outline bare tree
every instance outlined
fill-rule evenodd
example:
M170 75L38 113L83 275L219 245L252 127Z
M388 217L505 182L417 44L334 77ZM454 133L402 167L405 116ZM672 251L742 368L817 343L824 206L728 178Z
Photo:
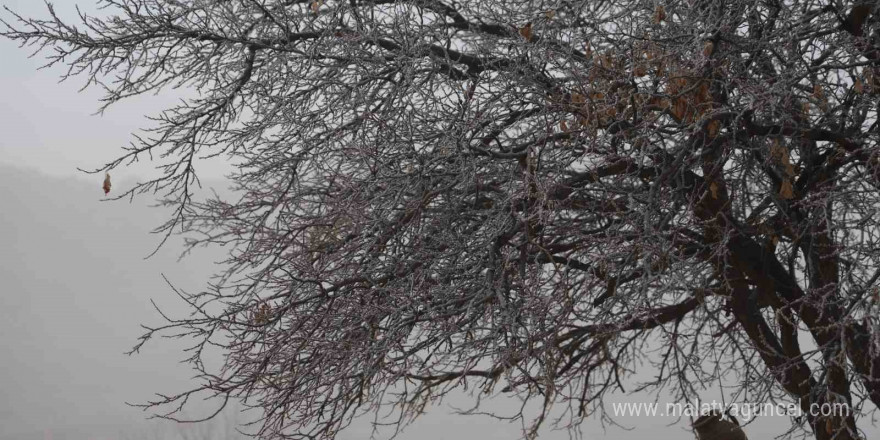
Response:
M722 419L721 412L715 411L698 418L693 424L693 426L699 440L748 440L743 431L737 423Z
M827 439L859 439L857 415L880 405L880 265L878 119L880 88L880 14L873 2L789 0L493 0L103 0L112 15L66 23L53 13L45 20L7 14L4 36L43 51L50 61L106 90L105 105L157 90L184 86L199 93L165 113L119 157L94 171L100 173L149 157L159 164L156 176L119 197L154 191L176 210L159 231L186 234L189 246L221 245L230 250L222 271L203 293L181 293L194 314L148 330L141 344L159 332L196 337L191 361L202 377L193 389L151 402L170 418L196 392L243 401L264 411L260 435L332 438L358 414L393 407L399 416L387 422L403 425L446 392L470 384L475 401L502 388L542 407L526 435L532 435L556 404L552 423L574 429L585 417L604 415L603 397L624 385L636 369L656 368L655 378L640 389L670 389L683 401L720 381L737 384L732 401L794 400L805 412L796 435ZM201 158L228 157L236 198L193 197ZM208 369L199 359L209 345L225 354L222 369ZM812 405L844 405L853 411L814 415ZM798 336L810 335L811 346L799 346Z

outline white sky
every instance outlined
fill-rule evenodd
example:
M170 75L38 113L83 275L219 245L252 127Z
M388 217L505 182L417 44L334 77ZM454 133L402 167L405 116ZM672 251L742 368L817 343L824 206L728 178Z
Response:
M151 125L145 116L154 115L175 102L180 95L169 92L155 96L145 96L117 104L102 115L96 115L102 91L96 88L79 91L85 82L85 78L74 78L59 84L60 75L66 71L62 66L38 70L46 62L40 53L29 59L35 48L19 48L16 43L0 37L0 97L0 162L28 168L33 167L51 175L62 176L76 175L86 178L75 168L96 169L121 153L121 147L128 145L133 138L131 134ZM46 16L46 8L41 1L0 0L0 3L25 16ZM95 11L92 0L58 0L53 2L62 18L74 16L77 2L83 11ZM143 162L129 169L118 169L113 174L114 179L134 176L147 177L154 165ZM216 162L199 167L200 176L204 178L220 177L224 174L223 167ZM101 181L102 176L89 177Z

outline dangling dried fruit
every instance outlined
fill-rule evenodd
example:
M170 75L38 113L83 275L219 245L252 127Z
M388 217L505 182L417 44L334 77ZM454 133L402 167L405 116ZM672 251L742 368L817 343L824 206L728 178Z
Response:
M317 14L322 4L322 0L313 0L310 5L310 8L313 13Z
M530 22L526 24L526 25L519 29L519 33L526 41L530 42L533 38L532 23Z
M711 182L710 186L709 187L710 192L713 199L718 199L718 186L716 182Z
M665 8L661 5L657 5L655 9L654 18L654 22L655 24L659 24L666 19L666 13Z
M568 130L568 128L567 124L565 120L561 120L559 124L560 130L563 132L567 132Z
M109 173L105 173L105 178L103 182L103 186L102 187L106 195L110 192L111 188L111 182Z

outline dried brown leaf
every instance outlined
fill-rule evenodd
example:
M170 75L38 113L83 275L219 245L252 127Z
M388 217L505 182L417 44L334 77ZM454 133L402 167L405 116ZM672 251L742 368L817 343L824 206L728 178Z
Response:
M780 198L788 200L794 197L793 187L790 180L788 178L784 178L780 187L779 196Z
M519 34L527 41L532 41L533 37L534 37L532 27L532 23L530 22L526 24L526 25L519 29Z
M666 18L666 13L665 9L663 5L657 5L655 9L654 16L654 22L655 24L659 24L665 20Z
M633 75L636 77L642 77L647 75L647 68L643 62L638 62L634 65L633 70Z
M824 100L825 97L825 93L823 88L819 84L815 84L813 88L813 96L818 100Z
M708 123L707 128L708 135L711 137L715 137L719 133L721 124L720 125L720 121L716 120L713 120Z
M702 52L705 57L707 57L711 56L714 51L714 43L711 41L706 41L703 46Z

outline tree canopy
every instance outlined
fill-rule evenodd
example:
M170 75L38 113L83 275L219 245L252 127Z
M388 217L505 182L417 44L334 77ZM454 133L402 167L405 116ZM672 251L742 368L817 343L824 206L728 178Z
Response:
M789 0L472 0L102 0L109 13L70 24L56 17L32 18L6 13L3 36L40 49L49 59L106 91L105 106L136 95L180 87L195 93L156 117L146 133L95 172L102 173L145 158L157 162L156 175L121 196L156 192L174 211L159 231L185 234L189 246L225 246L229 257L204 292L180 293L194 313L148 330L141 343L158 333L194 337L191 364L201 373L194 387L147 404L169 417L199 392L261 408L260 434L268 438L332 438L358 414L393 407L398 411L389 423L405 424L449 391L468 385L473 398L505 391L540 404L528 436L547 418L552 404L562 415L552 422L575 429L584 418L602 415L604 396L624 386L636 371L655 371L639 389L669 390L686 402L720 381L737 385L728 392L734 401L794 400L806 413L791 434L825 439L859 439L859 415L880 406L880 224L880 134L880 12L872 2ZM194 197L201 161L219 155L234 164L232 197ZM851 406L849 414L809 415L810 405L832 403ZM222 368L212 370L200 361L208 346L224 354Z

